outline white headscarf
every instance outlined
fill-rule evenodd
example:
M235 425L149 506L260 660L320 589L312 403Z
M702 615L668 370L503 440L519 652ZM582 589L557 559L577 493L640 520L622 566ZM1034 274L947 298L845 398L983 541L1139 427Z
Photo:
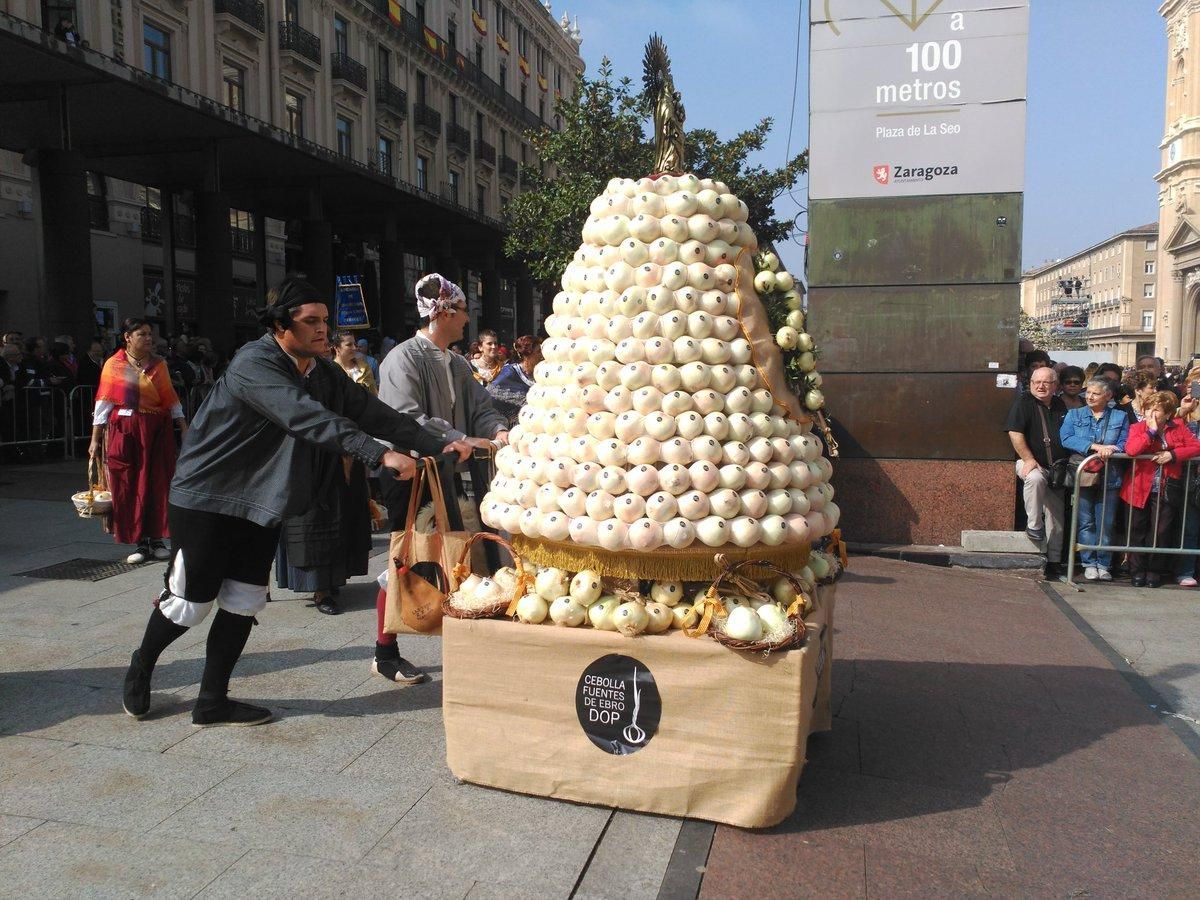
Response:
M466 297L460 287L437 273L432 273L421 278L415 285L415 290L418 314L422 318L433 318L440 313L453 311L458 303L466 303ZM432 293L435 286L438 292L436 297L425 296Z

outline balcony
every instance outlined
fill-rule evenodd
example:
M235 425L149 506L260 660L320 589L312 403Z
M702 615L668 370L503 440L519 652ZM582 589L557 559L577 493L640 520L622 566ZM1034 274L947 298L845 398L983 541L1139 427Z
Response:
M142 241L148 243L162 243L162 214L160 209L148 207L143 207L140 212L140 221L142 237ZM190 215L176 214L174 219L175 225L174 241L177 247L194 247L196 243L195 226L194 221Z
M380 110L391 114L399 120L404 120L408 114L408 104L406 92L394 85L388 79L377 79L376 84L376 103Z
M452 122L446 124L446 137L451 150L456 151L465 156L470 154L471 148L471 141L470 132L465 128Z
M265 32L265 6L261 0L215 0L214 8L218 30L236 30L249 37L256 39L261 38Z
M345 53L335 52L330 57L332 78L335 82L339 81L358 89L362 93L366 92L368 83L366 67Z
M515 181L517 177L518 165L516 160L506 155L501 155L499 165L499 170L502 177Z
M475 154L477 161L494 168L496 161L496 150L494 146L481 139L477 139L474 144Z
M414 103L413 108L413 122L415 126L426 132L435 138L440 137L441 129L441 113L424 103Z
M395 171L396 159L394 155L383 151L377 151L371 154L368 163L369 168L387 177L391 178L395 177Z
M321 63L321 43L320 38L293 22L280 22L279 27L279 50L290 60L311 71L316 71Z
M231 247L233 255L242 258L253 258L255 249L255 231L234 227L230 229Z

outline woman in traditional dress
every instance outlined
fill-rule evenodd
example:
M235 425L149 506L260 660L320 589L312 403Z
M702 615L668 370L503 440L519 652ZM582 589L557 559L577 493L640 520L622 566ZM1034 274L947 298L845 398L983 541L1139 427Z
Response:
M136 550L127 557L128 564L142 563L151 558L164 561L170 557L163 539L168 536L167 515L168 493L175 466L176 445L172 421L178 424L182 436L188 428L165 361L153 353L154 337L148 320L135 317L124 320L122 327L124 345L105 362L96 395L89 458L97 458L102 452L113 500L111 530L117 543L136 544Z
M301 593L312 593L312 604L324 615L340 614L338 599L340 588L353 576L367 573L371 544L370 492L364 465L348 456L342 457L321 453L314 493L317 499L307 514L285 519L276 556L276 577L279 587ZM335 361L350 378L374 396L378 390L370 369L362 359L352 333L342 333L331 338Z
M534 370L538 362L542 360L540 340L532 335L525 335L515 340L513 348L514 361L505 365L487 386L487 391L491 395L494 405L505 417L510 428L515 427L520 410L525 403L528 390L534 383Z

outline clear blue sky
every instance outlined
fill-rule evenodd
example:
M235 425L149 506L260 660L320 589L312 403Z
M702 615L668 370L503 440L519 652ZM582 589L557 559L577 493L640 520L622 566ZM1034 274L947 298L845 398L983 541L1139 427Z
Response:
M1157 220L1157 186L1153 179L1160 163L1159 142L1163 134L1166 54L1165 25L1150 0L1032 0L1030 26L1024 246L1024 267L1071 254L1124 229ZM651 31L661 33L671 54L674 78L687 109L687 126L711 128L727 138L769 115L776 121L771 139L757 163L778 167L785 159L796 62L798 17L803 15L794 124L791 133L792 154L807 146L807 27L808 1L763 0L734 4L712 0L663 0L635 5L625 0L577 0L579 8L557 1L553 13L578 13L588 71L593 73L602 55L612 58L617 75L628 75L640 84L642 49ZM800 184L796 202L784 197L777 205L779 215L795 215L806 200L806 184ZM782 249L784 261L795 273L802 269L802 250L795 244Z

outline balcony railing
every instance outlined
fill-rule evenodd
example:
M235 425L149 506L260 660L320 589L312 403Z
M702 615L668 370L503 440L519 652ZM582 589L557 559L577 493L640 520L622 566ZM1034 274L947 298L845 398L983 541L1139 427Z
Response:
M162 214L160 209L148 207L143 207L140 212L140 220L143 242L161 243L162 239ZM177 213L174 220L175 224L174 240L177 247L194 247L196 243L195 224L191 216Z
M425 104L421 103L417 103L413 105L413 121L415 125L427 129L435 134L439 134L441 130L441 116L440 112Z
M471 147L471 139L469 130L454 123L447 123L446 128L446 136L450 145L459 149L465 153L470 153Z
M407 93L386 79L376 79L376 100L377 104L388 109L397 114L402 118L406 118L408 111Z
M475 154L477 159L494 166L496 161L496 148L492 145L478 138L475 142Z
M88 202L90 227L95 230L108 231L110 226L109 211L107 198L102 196L88 196Z
M231 245L232 253L236 256L247 258L253 257L255 249L255 231L235 227L230 229Z
M259 0L215 0L214 9L216 14L229 14L262 33L265 26L265 10L264 3Z
M543 124L536 113L524 107L520 100L508 93L506 89L487 75L466 56L448 46L444 39L430 31L436 50L430 47L425 29L415 15L401 7L399 29L405 37L445 66L457 72L459 76L472 83L486 96L503 107L507 113L519 121L527 128L540 128ZM389 5L386 0L374 0L375 11L385 20L390 21L388 13Z
M279 22L279 42L280 50L293 52L319 66L321 62L321 43L319 38L315 35L293 22Z
M366 92L368 82L366 67L345 53L336 52L331 54L331 73L333 79L346 81Z
M371 156L369 163L370 167L376 170L389 178L394 176L394 167L396 163L394 152L390 154L383 151L378 151Z
M514 179L517 177L518 165L516 160L506 155L502 155L499 164L499 171L502 176Z

